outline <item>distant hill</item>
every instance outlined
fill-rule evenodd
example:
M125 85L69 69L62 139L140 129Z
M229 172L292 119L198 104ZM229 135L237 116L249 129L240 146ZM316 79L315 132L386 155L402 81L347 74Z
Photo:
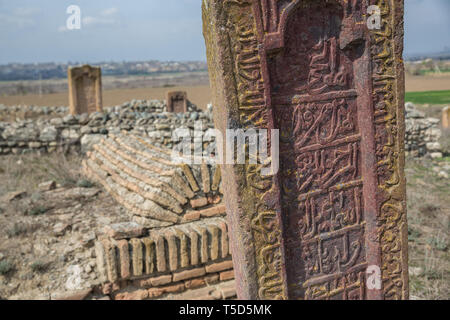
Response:
M159 61L153 60L151 61L125 62L106 62L92 63L91 65L102 67L102 75L124 76L137 75L154 75L172 73L206 71L207 67L206 62L198 61L186 61L182 62L172 61ZM64 64L54 63L24 64L12 63L4 65L0 65L0 81L34 80L59 79L67 77L67 67L79 65L82 63L69 63Z
M417 54L405 55L405 60L408 61L416 61L429 59L438 60L450 60L450 50L445 50L445 51L437 53L419 54Z

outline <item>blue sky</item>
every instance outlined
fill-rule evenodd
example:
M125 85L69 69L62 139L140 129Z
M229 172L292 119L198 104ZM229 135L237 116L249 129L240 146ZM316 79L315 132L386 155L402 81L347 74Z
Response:
M69 0L0 0L0 64L12 62L65 62L69 61L88 62L134 60L205 60L205 51L202 34L201 17L201 0ZM438 52L445 49L450 50L450 0L405 0L405 54L428 53ZM67 7L73 4L80 6L81 10L82 29L69 31L64 28L68 15L66 11Z

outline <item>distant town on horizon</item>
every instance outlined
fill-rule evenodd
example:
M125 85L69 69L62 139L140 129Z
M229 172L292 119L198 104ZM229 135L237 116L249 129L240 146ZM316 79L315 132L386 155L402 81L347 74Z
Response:
M134 75L151 76L161 74L187 72L203 72L207 71L207 63L202 61L165 61L149 60L151 61L107 62L89 63L89 64L101 67L103 76L120 76L125 75L130 76ZM68 67L86 64L82 62L78 62L58 63L51 62L47 63L12 63L0 65L0 81L38 80L55 79L67 78L67 71Z
M187 72L204 72L208 70L206 61L171 61L149 60L147 61L121 61L79 62L79 61L63 63L57 62L35 63L10 63L0 65L0 81L40 80L53 79L61 79L67 77L67 67L88 64L101 67L103 76L152 76L160 74ZM411 55L405 54L405 61L417 61L429 59L440 60L450 60L450 50L427 54L415 54Z

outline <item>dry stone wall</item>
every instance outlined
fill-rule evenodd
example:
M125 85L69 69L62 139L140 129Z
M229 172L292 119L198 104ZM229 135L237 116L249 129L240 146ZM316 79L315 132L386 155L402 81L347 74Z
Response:
M440 119L434 118L427 118L424 113L420 111L411 103L406 103L405 107L406 113L405 119L406 131L405 147L407 155L415 157L429 156L433 158L439 158L444 156L442 147L439 141L442 135L442 132L440 128Z
M91 114L56 116L49 119L25 120L10 122L0 122L0 155L11 154L20 154L31 151L46 152L51 152L59 150L85 151L93 144L109 133L118 133L123 130L132 131L139 135L151 137L156 145L172 146L172 131L176 128L185 126L193 130L195 121L203 121L203 131L213 127L210 112L199 111L194 104L189 104L188 112L177 114L166 112L166 102L157 100L145 101L134 100L119 106L105 108L105 112L96 112ZM59 108L55 115L62 113Z
M109 133L118 133L123 130L132 132L143 137L149 137L155 145L172 147L172 132L175 128L186 127L193 130L195 122L200 120L203 124L203 131L214 127L210 110L204 111L199 110L196 106L188 102L188 112L178 114L167 112L167 105L165 101L151 100L134 100L118 106L105 108L104 112L97 112L90 115L86 114L72 116L68 114L68 107L6 106L0 104L0 155L11 154L19 154L32 151L45 152L51 152L59 150L85 151ZM440 119L434 118L428 118L411 103L406 103L406 150L408 155L415 157L429 156L434 157L440 157L444 155L439 140L441 136Z
M17 120L35 119L40 117L47 118L58 117L62 117L69 113L69 108L64 106L53 107L43 106L29 106L25 105L7 106L0 103L0 121L9 122L13 122Z

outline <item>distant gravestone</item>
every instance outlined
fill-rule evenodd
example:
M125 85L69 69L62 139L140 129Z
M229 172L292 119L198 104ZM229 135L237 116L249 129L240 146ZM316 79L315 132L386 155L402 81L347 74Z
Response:
M450 127L450 107L448 106L444 108L443 107L442 116L442 127L445 129L449 129Z
M179 113L184 113L188 111L187 98L187 93L183 91L173 91L167 93L167 110L168 112Z
M243 299L408 299L407 231L404 165L404 69L402 61L403 41L403 1L399 0L260 0L204 0L203 5L204 34L213 96L215 123L224 136L229 129L280 129L279 172L268 177L261 174L262 164L222 165L223 186L229 224L232 232L231 241L238 296ZM366 19L374 13L373 19L381 18L379 28L370 29Z
M85 65L80 67L73 67L68 69L69 100L70 112L73 115L87 113L89 114L97 111L102 112L102 91L101 72L101 68Z

